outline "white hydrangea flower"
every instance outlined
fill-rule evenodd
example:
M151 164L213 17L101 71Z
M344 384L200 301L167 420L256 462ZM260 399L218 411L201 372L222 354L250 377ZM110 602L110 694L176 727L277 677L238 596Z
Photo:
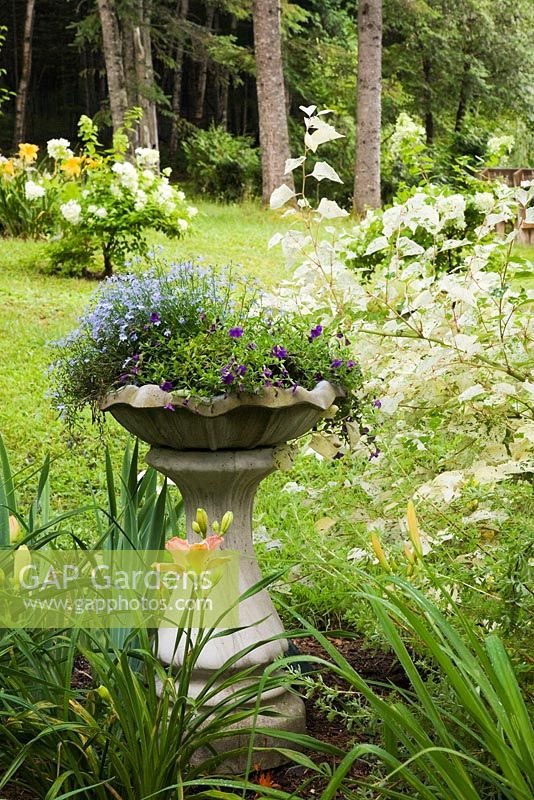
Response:
M64 138L60 138L56 139L50 139L47 143L47 151L49 156L55 160L62 160L73 156L73 152L70 148L70 141Z
M80 223L81 219L81 213L82 209L80 204L74 200L69 200L68 202L61 205L60 207L60 211L64 218L71 224L76 225Z
M158 169L160 158L159 150L145 147L138 147L135 151L137 163L141 168L148 169Z
M182 190L178 190L176 194L178 200L182 202L185 200L185 194Z
M136 192L136 199L134 205L134 209L137 211L142 211L145 207L147 203L147 194L142 190L138 189Z
M474 194L473 203L476 209L481 212L486 214L490 212L493 208L495 204L495 199L493 195L489 192L478 192Z
M189 226L189 224L187 220L181 218L179 219L178 220L178 225L180 228L180 229L185 231Z
M104 218L106 217L108 212L107 211L104 207L99 207L94 211L95 215L99 218Z
M44 197L46 193L45 188L32 180L28 180L25 184L25 195L26 199L32 201L36 199Z
M198 210L197 208L192 206L188 206L187 208L187 212L190 218L192 218L198 214Z
M142 171L142 175L144 179L146 184L149 186L156 180L156 176L153 170L149 169L145 169Z
M138 175L135 166L128 162L115 162L112 166L112 171L118 175L120 183L123 187L133 192L137 191L138 185Z
M166 181L162 180L157 186L154 191L154 200L158 205L163 206L170 203L174 198L174 191L172 187Z

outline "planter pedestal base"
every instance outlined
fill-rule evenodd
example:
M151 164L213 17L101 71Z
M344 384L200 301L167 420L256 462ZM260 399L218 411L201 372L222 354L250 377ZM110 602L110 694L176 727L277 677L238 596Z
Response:
M225 535L224 548L241 552L239 594L243 593L261 579L252 541L252 514L254 498L260 481L276 469L273 457L273 448L229 451L179 451L166 448L151 447L146 459L149 464L172 480L178 487L184 500L188 540L192 542L199 541L199 537L192 532L191 523L195 519L197 508L205 508L210 521L221 520L226 510L234 513L233 524ZM209 642L203 649L195 666L190 687L190 696L196 697L212 674L222 667L229 658L253 644L283 634L283 626L266 589L240 603L240 624L243 629ZM264 694L261 701L262 707L269 707L277 716L259 716L257 727L303 733L305 729L305 711L303 701L282 687ZM237 661L234 666L237 672L252 666L257 677L266 667L288 650L287 639L280 639L259 645ZM171 628L161 628L159 632L158 657L164 664L174 664L178 670L182 664L183 648L176 648L176 631ZM247 746L249 737L236 732L235 736L212 743L219 752ZM257 755L263 769L277 766L285 760L277 753L265 751ZM221 765L221 772L241 772L246 767L246 753L241 757L229 759ZM256 747L285 746L283 740L257 735L254 742ZM211 701L214 705L233 689L223 689ZM244 720L242 727L249 727L252 720ZM199 762L208 756L199 752Z

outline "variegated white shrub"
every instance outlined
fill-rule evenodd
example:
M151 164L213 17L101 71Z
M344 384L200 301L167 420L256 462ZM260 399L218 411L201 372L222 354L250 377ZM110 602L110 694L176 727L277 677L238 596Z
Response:
M347 212L323 197L314 208L305 195L308 180L340 180L334 170L323 161L306 173L306 157L322 143L340 136L315 107L305 109L305 155L288 161L287 170L302 170L302 190L294 194L284 186L273 193L272 208L297 201L286 213L296 218L292 229L271 239L270 246L280 245L289 264L297 265L292 280L281 286L272 300L282 306L302 308L320 314L324 321L339 317L350 321L355 355L365 374L366 392L375 399L381 425L373 430L373 454L368 470L376 485L385 476L389 489L401 448L426 451L440 438L450 444L440 461L412 475L413 489L421 497L448 502L459 496L464 487L498 482L512 476L530 477L534 470L534 266L516 254L514 225L520 205L527 208L527 219L533 217L534 186L511 189L499 184L461 194L430 186L418 189L410 198L383 211L371 211L360 223L340 226L336 218L347 217ZM353 431L354 448L368 450L368 437ZM502 237L494 231L498 223L505 223L510 232Z

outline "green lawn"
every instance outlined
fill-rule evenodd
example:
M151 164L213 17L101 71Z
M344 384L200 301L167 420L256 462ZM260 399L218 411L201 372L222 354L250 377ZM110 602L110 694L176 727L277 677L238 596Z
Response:
M92 282L48 276L40 271L44 261L44 246L39 243L4 239L0 244L0 340L2 347L2 368L0 372L0 430L10 453L15 468L28 476L49 452L57 461L52 469L55 504L59 508L88 502L92 491L100 491L103 480L103 450L95 429L78 445L71 445L47 398L47 344L71 330L95 286ZM153 237L154 243L163 244L166 256L172 260L203 257L207 263L218 264L231 263L269 284L287 275L278 249L267 250L267 241L283 224L278 216L252 203L225 206L201 200L196 203L199 209L194 231L182 241L172 242L158 236ZM122 430L113 421L112 447L119 452L125 440Z

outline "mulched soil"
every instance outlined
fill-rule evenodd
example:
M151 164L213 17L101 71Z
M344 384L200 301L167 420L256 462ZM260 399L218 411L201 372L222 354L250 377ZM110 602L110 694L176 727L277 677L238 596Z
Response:
M408 684L407 678L401 666L393 654L369 649L361 639L332 638L331 641L355 670L366 679L406 688ZM297 765L287 765L269 771L256 773L251 779L255 782L299 794L298 788L305 782L309 782L302 797L311 798L318 797L326 784L324 779L317 777L308 769ZM336 746L346 752L358 742L358 736L353 732L348 732L340 720L328 720L325 714L317 709L313 698L305 701L306 706L308 734L319 740ZM80 656L76 661L72 682L73 688L81 689L90 687L92 683L89 663ZM302 654L318 656L330 662L330 659L320 644L310 637L295 640L295 645ZM0 800L39 800L16 785L11 785L0 791ZM326 670L321 669L320 673L326 685L341 691L348 689L339 678ZM350 777L363 777L368 773L364 762L356 762L350 773ZM321 753L307 752L308 756L317 763L328 761L328 757ZM247 796L252 800L258 795L251 793ZM303 672L308 669L303 663ZM344 800L339 793L338 800Z
M393 654L369 649L361 639L330 638L330 640L353 668L365 679L407 688L410 684L402 667ZM290 792L294 792L301 797L311 798L319 797L327 782L320 777L315 777L312 771L297 765L288 765L252 776L254 781ZM332 744L347 753L360 739L354 731L349 732L340 720L328 720L323 712L318 711L312 698L305 701L307 718L307 727L309 735L325 743ZM294 645L303 655L316 656L330 662L331 660L322 646L312 637L295 640ZM325 668L319 670L324 684L339 691L346 691L350 687L338 677ZM369 773L365 763L356 761L348 775L353 778L365 776ZM334 767L340 759L333 760L318 751L305 753L316 763L329 762ZM299 788L305 781L307 784L303 794L298 792ZM303 662L303 672L310 666ZM339 792L336 797L343 800L343 795ZM255 798L252 792L248 797Z

